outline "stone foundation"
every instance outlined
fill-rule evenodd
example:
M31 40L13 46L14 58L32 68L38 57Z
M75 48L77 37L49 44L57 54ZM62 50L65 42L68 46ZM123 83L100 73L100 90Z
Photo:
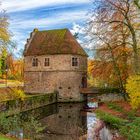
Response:
M25 87L24 88L25 93L36 94L41 93L39 94L46 93L51 93L55 91L59 92L58 93L58 102L61 102L82 101L84 100L83 95L80 94L81 83L82 79L82 72L78 72L70 71L68 72L25 72L25 75L24 75L27 80L25 83ZM26 78L30 78L30 80L29 80Z

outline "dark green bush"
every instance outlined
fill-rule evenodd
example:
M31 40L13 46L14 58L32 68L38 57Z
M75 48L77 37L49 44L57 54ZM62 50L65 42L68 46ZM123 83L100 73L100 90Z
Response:
M119 88L100 88L99 91L101 93L120 93L120 92Z

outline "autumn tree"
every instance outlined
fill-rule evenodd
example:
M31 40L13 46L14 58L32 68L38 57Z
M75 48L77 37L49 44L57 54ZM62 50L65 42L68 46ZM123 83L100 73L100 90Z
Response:
M113 76L115 72L116 78L119 84L119 87L122 93L125 93L125 87L124 87L126 80L128 76L128 72L130 61L131 61L130 52L132 52L134 57L134 67L135 73L138 73L139 68L138 59L138 29L139 25L134 22L135 21L139 18L137 14L138 12L131 1L123 0L119 1L119 0L115 1L111 0L96 0L95 2L96 6L94 6L91 17L89 23L89 25L87 31L91 42L95 42L96 41L95 45L98 51L96 53L99 66L99 65L102 66L104 76L106 71L110 72ZM112 69L112 73L110 70L108 69ZM105 69L106 67L108 70ZM129 57L129 62L128 60Z
M128 47L132 47L133 51L133 62L134 70L136 74L139 73L140 67L139 60L139 56L138 51L139 47L138 45L140 40L139 33L139 23L135 21L139 21L140 20L139 13L140 12L135 5L133 1L129 0L115 0L117 1L111 0L97 0L93 3L97 5L95 6L94 6L93 10L94 14L93 14L91 19L90 24L96 24L96 26L100 25L100 28L102 28L106 27L109 32L110 28L111 27L115 25L116 28L121 27L126 30L129 36L127 38L124 43L128 45L130 46ZM123 40L121 37L120 41L123 42ZM116 14L117 18L114 18ZM95 31L97 29L96 27ZM115 30L118 31L118 29ZM115 32L114 33L115 35Z
M10 40L10 34L8 29L9 23L8 22L8 18L4 10L0 9L0 49L3 49L4 46L5 48L7 44Z
M12 53L10 54L8 54L6 61L8 62L6 62L8 69L8 77L9 79L23 81L23 68L24 62L22 58L20 59L16 59L14 58Z
M7 52L6 48L4 48L1 50L0 63L0 72L2 73L0 73L2 77L6 74L5 72L7 71L5 71L7 68L6 60L7 58Z
M16 45L15 44L12 40L11 42L11 34L8 28L9 26L8 17L6 13L1 7L1 4L0 7L1 8L0 11L0 72L3 76L7 67L7 58L8 56Z

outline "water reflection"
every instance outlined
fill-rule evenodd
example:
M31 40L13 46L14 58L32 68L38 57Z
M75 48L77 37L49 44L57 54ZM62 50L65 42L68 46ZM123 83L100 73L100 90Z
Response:
M46 138L48 140L78 140L80 136L84 134L86 130L85 125L86 127L87 122L86 121L86 117L82 115L81 116L81 111L83 108L83 104L58 104L58 112L42 119L41 120L42 124L45 124L46 126L46 128L44 132L45 134L44 139Z
M68 103L58 103L60 104L55 104L48 106L25 112L19 115L20 121L18 128L13 131L9 131L14 135L15 135L22 140L22 139L26 138L33 140L99 140L99 139L95 137L95 126L97 125L98 119L96 118L96 114L92 113L93 112L88 112L84 110L85 104L83 103L72 103L74 104ZM111 140L112 138L110 131L104 127L100 132L99 137L100 135L100 140ZM19 123L19 118L18 121Z

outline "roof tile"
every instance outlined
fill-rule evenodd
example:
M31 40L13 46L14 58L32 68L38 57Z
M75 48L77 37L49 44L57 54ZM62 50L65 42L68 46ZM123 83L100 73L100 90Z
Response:
M55 29L57 30L40 31L36 31L34 36L30 43L28 48L24 50L24 56L41 55L52 54L71 54L87 56L86 52L84 50L73 36L69 30L67 29Z

